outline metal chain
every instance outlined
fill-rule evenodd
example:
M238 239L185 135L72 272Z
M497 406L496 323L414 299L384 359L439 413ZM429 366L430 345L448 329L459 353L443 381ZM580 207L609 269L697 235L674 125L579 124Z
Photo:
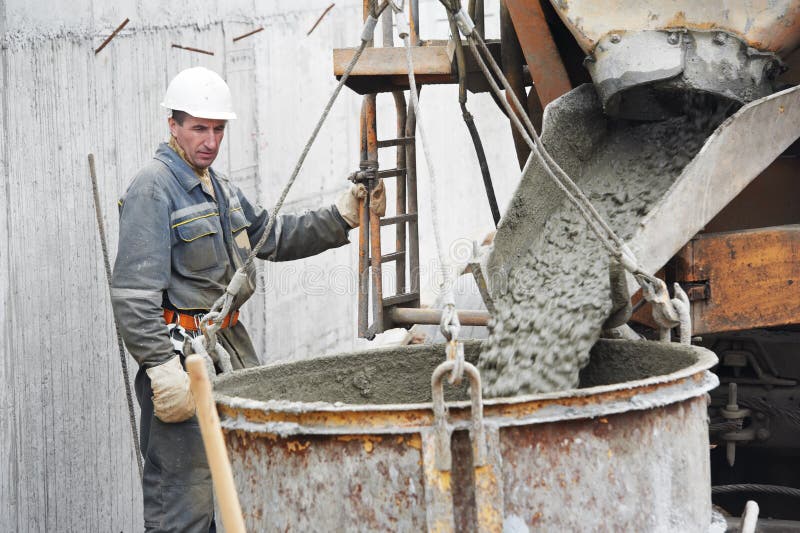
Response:
M216 345L216 333L221 327L223 319L229 314L235 298L242 286L248 278L247 274L257 255L266 243L273 227L278 214L305 161L306 157L314 143L332 107L364 50L372 38L379 16L389 5L388 0L384 0L378 8L372 3L369 14L362 29L361 42L338 82L299 157L293 171L271 213L264 231L256 245L252 249L244 263L236 272L226 288L225 293L215 301L211 308L201 321L201 329L206 337L207 345L213 349Z
M129 421L133 443L140 479L143 479L143 467L142 456L137 429L137 423L130 382L130 377L123 340L116 322L116 317L114 317L115 330L124 384ZM94 155L89 153L88 157L94 204L98 230L109 292L111 292L112 274L104 225L102 215L98 184L96 172Z

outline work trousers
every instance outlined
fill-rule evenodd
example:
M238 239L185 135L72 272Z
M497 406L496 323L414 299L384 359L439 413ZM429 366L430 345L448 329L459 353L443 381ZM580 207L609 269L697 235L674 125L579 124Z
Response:
M211 477L196 416L182 423L164 423L154 416L151 382L144 369L139 368L135 381L135 389L141 410L140 427L140 445L144 457L143 494L145 532L215 532L213 493ZM235 326L219 331L217 339L230 355L233 368L239 369L258 365L258 359L248 333L241 322ZM184 364L183 355L176 351Z
M140 368L135 379L136 394L141 408L140 433L140 443L144 460L143 485L144 523L146 532L188 532L195 533L215 531L213 493L211 477L196 416L180 423L164 423L154 416L151 383L144 369Z

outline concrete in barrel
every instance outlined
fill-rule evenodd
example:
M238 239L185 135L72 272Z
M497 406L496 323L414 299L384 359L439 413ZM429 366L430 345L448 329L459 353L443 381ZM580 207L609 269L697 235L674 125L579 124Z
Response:
M460 531L475 531L478 511L487 500L475 502L474 475L482 470L473 468L468 433L469 411L466 386L448 392L449 420L453 430L453 471L440 473L435 467L430 397L430 374L445 355L442 347L421 346L377 350L247 370L219 380L215 392L248 529L263 531L369 531L373 530L416 531L433 528L437 520ZM711 520L710 483L705 392L716 385L716 378L707 371L717 360L712 353L700 348L652 342L602 341L595 346L589 366L582 373L580 390L484 401L491 469L500 475L487 501L501 510L506 525L548 531L577 530L707 531ZM469 344L466 358L476 360L480 344Z

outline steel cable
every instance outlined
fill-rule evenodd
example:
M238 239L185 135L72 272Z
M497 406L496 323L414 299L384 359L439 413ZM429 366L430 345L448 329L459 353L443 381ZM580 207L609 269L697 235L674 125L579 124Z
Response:
M130 382L130 377L123 340L116 322L116 317L113 317L125 391L131 432L140 479L143 479L143 460L136 427L137 423ZM98 230L109 292L111 293L112 274L106 237L101 208L95 165L94 155L89 153L88 157L94 204Z
M450 277L450 270L447 266L439 224L436 176L431 153L424 130L423 123L415 77L408 23L404 10L400 8L395 10L402 15L397 18L398 34L404 43L411 100L416 119L428 171L431 190L429 196L434 238L443 278L440 287L442 294L442 316L440 322L440 331L448 342L450 350L446 349L448 358L452 357L455 362L450 375L450 383L460 383L465 369L463 345L457 341L460 328L460 321L455 308L455 304Z
M415 75L413 71L413 61L411 49L410 39L407 33L401 36L403 40L405 49L411 98L417 121L417 126L425 158L431 186L430 201L430 207L432 214L432 223L435 243L440 264L443 269L446 262L438 220L438 203L436 197L437 186L435 168L432 161L431 154L424 129L421 111L419 104L418 93L416 86Z
M727 485L722 485L712 486L711 490L712 496L717 496L726 494L730 494L742 492L750 492L766 494L779 495L800 498L800 489L786 486L761 484L731 484Z
M332 107L364 50L372 38L378 17L389 4L388 0L384 0L379 7L375 8L373 2L371 11L365 22L361 36L361 43L345 69L336 87L329 98L327 103L300 155L291 174L284 187L278 200L269 216L267 224L258 242L251 250L243 265L239 268L233 278L229 283L224 294L214 303L210 310L201 321L201 329L204 333L209 347L216 346L215 332L221 327L222 321L230 312L236 295L247 277L247 272L258 254L266 243L273 227L277 216L304 163L307 156Z
M640 285L658 285L659 280L643 271L629 248L615 233L578 186L563 170L548 153L527 114L511 88L505 76L483 40L474 29L474 25L458 3L440 0L456 20L460 30L465 36L470 49L493 92L501 103L512 123L553 182L577 209L589 227L612 257L616 258L637 280ZM495 76L501 81L509 98L505 99L503 93L495 80ZM510 99L516 111L508 104Z
M462 10L454 15L461 31L465 34L471 51L492 89L500 98L502 93L475 43L479 44L497 77L503 84L510 98L519 111L519 115L513 111L505 97L501 101L506 108L510 119L547 174L583 217L588 226L608 252L610 256L614 258L632 275L643 291L644 298L652 304L655 318L663 316L664 320L658 323L662 329L662 335L676 325L680 325L681 342L689 343L691 335L690 317L687 309L675 304L676 299L670 300L665 282L643 270L630 249L614 232L577 185L550 156L499 66L481 38L474 30L470 29L471 22ZM685 295L680 293L676 283L676 297L682 302ZM528 128L523 127L519 117L521 115Z
M399 11L403 16L398 17L397 22L398 33L403 41L405 50L409 83L409 90L412 104L416 117L419 134L426 162L431 189L429 196L435 244L443 278L440 287L442 291L443 311L440 326L443 335L448 341L457 339L460 323L455 309L455 305L450 276L450 270L447 265L439 224L436 173L426 135L424 129L414 71L413 61L408 24L404 11Z
M590 228L610 254L620 260L624 252L613 246L618 242L603 233L603 224L596 223L599 213L596 218L592 212L594 208L589 208L568 188L566 180L560 179L554 172L544 155L545 151L540 149L520 120L519 115L527 118L527 114L514 112L507 100L503 98L501 102L505 108L510 119L532 152L537 158L547 174L567 198L578 210ZM468 36L468 44L479 66L483 72L492 89L499 97L502 93L475 43L478 39ZM512 91L506 88L513 102L519 103ZM501 72L498 76L507 86L507 82ZM575 188L578 188L570 179Z
M501 68L494 59L485 43L477 33L473 31L473 38L478 44L495 74L502 82L507 95L510 95L517 112L522 118L526 129L539 151L539 155L543 157L544 161L539 161L548 166L550 171L554 169L563 183L570 188L575 197L593 217L595 222L606 232L608 236L618 247L622 248L625 244L610 227L577 185L556 162L545 148L531 121L503 73Z
M726 421L720 422L712 422L709 426L708 433L716 433L738 431L742 429L743 423L743 419L739 419L737 420Z

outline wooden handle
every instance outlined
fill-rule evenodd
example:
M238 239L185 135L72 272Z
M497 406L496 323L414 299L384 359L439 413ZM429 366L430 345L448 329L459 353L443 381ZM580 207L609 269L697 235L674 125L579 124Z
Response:
M186 365L190 378L191 389L196 405L197 416L217 498L222 520L225 530L234 533L244 533L245 529L240 505L233 479L232 472L216 408L213 403L211 388L203 358L197 354L187 357Z

